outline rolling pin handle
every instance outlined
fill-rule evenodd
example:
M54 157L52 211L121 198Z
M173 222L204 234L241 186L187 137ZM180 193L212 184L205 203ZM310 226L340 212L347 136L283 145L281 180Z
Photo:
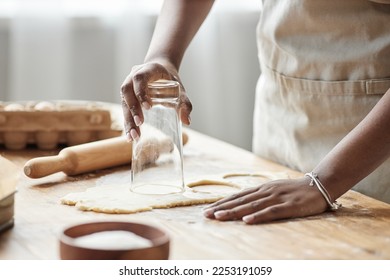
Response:
M68 162L61 154L56 156L50 156L32 159L27 162L24 167L24 171L25 175L31 178L39 178L50 175L57 172L63 171L65 172L68 168Z

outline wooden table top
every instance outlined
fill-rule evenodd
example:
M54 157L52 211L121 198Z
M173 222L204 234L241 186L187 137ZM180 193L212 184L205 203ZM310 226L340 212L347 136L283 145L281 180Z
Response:
M71 206L62 205L59 199L69 193L82 191L90 187L105 183L113 184L130 173L130 166L122 166L71 177L58 173L39 179L31 179L22 174L15 197L15 227L0 235L0 259L18 260L41 259L59 259L59 245L58 238L62 229L74 224L96 221L127 221L148 223L166 230L171 237L171 248L170 259L360 259L390 259L390 205L349 190L339 201L345 206L340 210L306 218L293 219L258 225L246 225L239 221L220 222L204 218L202 214L202 205L155 210L134 214L107 214L81 211ZM185 148L185 176L205 176L221 173L230 173L238 170L251 172L260 171L286 172L291 177L303 175L285 167L262 159L249 152L188 129L189 141ZM33 149L18 151L1 150L1 155L10 160L22 169L25 162L33 157L57 154L58 151L41 151Z

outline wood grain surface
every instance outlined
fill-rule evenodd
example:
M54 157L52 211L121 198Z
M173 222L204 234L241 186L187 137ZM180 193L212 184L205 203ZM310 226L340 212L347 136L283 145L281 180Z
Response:
M83 191L90 187L108 184L122 183L130 180L130 164L118 167L95 171L75 176L68 176L63 173L58 173L39 179L28 178L22 173L23 166L29 159L40 156L55 155L59 151L41 151L32 149L19 151L0 150L2 155L20 167L21 177L15 197L15 227L0 235L0 259L46 259L59 259L59 233L66 227L84 222L99 221L127 221L148 223L167 231L171 238L171 250L170 259L390 259L390 205L370 198L350 190L339 201L345 206L339 211L326 213L312 217L280 221L261 225L248 226L239 221L221 222L205 219L202 214L202 205L196 206L154 210L149 212L115 215L81 211L73 207L60 204L60 198L69 193ZM292 177L303 175L285 167L262 159L249 152L191 130L186 130L188 134L188 142L185 148L184 167L186 180L196 177L205 177L223 173L264 171L285 172Z

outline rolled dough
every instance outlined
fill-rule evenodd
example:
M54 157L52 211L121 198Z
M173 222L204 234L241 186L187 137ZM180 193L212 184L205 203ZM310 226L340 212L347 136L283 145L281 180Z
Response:
M113 185L107 184L90 188L83 192L75 193L71 193L61 198L61 203L67 205L76 206L79 210L115 214L127 214L148 211L155 209L178 207L212 203L228 195L246 188L254 186L253 180L248 181L247 178L261 178L261 182L258 181L257 184L274 179L289 178L286 173L265 172L247 173L238 173L236 172L192 181L188 183L185 192L165 195L144 195L131 192L129 184L117 184ZM235 179L233 183L230 179L231 177Z

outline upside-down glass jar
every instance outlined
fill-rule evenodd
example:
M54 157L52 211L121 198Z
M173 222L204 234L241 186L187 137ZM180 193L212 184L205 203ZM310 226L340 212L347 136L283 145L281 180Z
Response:
M153 194L158 195L184 192L183 156L182 127L178 112L180 92L180 86L178 82L167 80L159 80L149 84L148 89L148 93L152 102L152 107L148 110L143 110L144 117L144 121L140 128L140 135L139 139L133 141L132 150L131 177L131 191L140 194Z

